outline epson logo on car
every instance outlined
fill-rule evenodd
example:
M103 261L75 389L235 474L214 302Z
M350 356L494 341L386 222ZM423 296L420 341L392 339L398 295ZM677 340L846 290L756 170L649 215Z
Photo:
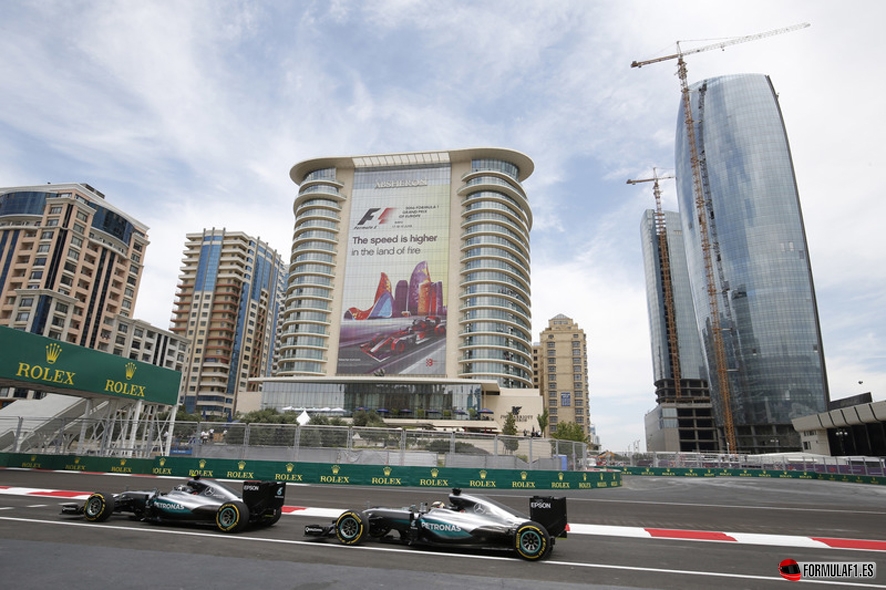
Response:
M245 491L259 491L260 487L257 485L244 484L243 489Z
M551 503L550 502L540 501L533 501L530 505L531 508L546 509L551 509L552 507Z

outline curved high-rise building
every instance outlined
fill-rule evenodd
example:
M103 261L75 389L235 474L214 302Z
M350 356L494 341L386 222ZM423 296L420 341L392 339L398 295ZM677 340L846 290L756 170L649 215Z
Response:
M690 150L682 107L678 115L676 147L677 190L698 327L706 353L712 400L720 427L724 416L715 355L707 268L713 278L726 363L737 451L758 452L799 449L799 439L791 424L792 418L824 411L829 397L811 266L789 144L776 94L768 75L749 74L711 78L691 86L692 111L705 205L703 212L696 211ZM699 218L703 215L709 238L710 266L706 266Z
M532 388L530 253L531 210L521 183L534 171L531 158L510 149L478 148L461 150L321 158L300 162L291 169L290 177L300 187L293 208L295 218L278 376L395 375L491 380L510 388Z

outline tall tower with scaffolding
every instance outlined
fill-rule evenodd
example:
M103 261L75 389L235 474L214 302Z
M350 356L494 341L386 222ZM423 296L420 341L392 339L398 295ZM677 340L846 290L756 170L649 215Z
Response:
M696 325L696 317L686 260L680 217L677 212L663 210L659 181L675 177L671 175L659 176L655 170L651 178L628 180L629 184L652 182L656 208L644 211L641 223L641 240L644 262L656 401L656 405L646 416L646 449L652 451L714 452L718 449L716 430L713 421L709 387L703 352Z
M698 318L698 329L704 344L722 450L754 452L794 449L798 444L789 420L822 405L827 396L822 349L809 264L790 152L776 95L767 76L728 77L689 86L684 55L789 32L809 25L803 24L684 51L647 61L632 63L633 68L676 58L682 96L677 138L678 195Z

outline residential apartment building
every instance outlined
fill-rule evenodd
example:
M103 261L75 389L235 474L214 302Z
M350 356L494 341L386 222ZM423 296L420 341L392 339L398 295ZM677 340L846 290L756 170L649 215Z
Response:
M114 336L112 349L108 352L158 366L181 372L188 358L189 340L169 331L158 328L144 321L117 315L111 329Z
M173 314L171 332L190 341L191 345L182 376L183 401L187 412L232 419L236 410L247 411L258 407L258 386L249 379L270 376L275 372L277 357L277 330L285 285L286 269L281 257L264 242L242 233L217 228L187 235L183 261Z
M541 332L538 346L538 383L544 406L548 413L549 432L555 432L559 424L570 422L577 424L590 439L597 436L592 426L590 416L587 347L587 340L584 331L570 318L561 313L548 321L548 327Z

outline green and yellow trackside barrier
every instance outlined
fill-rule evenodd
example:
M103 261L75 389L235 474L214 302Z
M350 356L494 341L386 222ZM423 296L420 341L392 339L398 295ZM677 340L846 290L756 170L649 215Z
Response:
M676 477L742 477L822 480L855 483L880 484L886 484L886 477L833 473L822 473L811 471L802 471L742 468L688 468L666 467L620 467L623 474L641 476Z
M17 453L0 453L0 467L36 469L181 477L200 477L241 480L252 479L272 480L310 484L445 488L512 490L578 490L617 487L621 486L621 472L617 470L579 471L559 471L426 467L409 467L378 465L363 465L194 458L190 457L157 457L153 459L135 459L66 455L48 455Z

